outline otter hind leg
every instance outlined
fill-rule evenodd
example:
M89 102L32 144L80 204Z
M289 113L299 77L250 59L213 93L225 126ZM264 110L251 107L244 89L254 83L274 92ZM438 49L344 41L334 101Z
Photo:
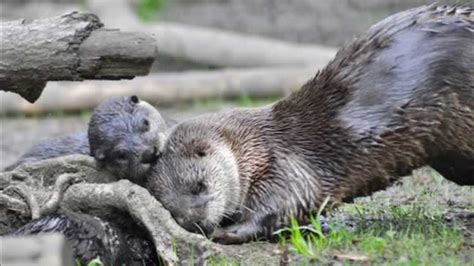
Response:
M430 166L434 169L445 178L449 180L454 182L459 185L474 185L474 154L471 154L471 156L464 154L455 152L451 152L444 155L434 158L431 163Z

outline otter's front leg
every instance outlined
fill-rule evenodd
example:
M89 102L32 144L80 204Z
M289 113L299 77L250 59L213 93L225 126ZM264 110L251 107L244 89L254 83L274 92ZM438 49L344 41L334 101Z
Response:
M247 219L235 224L230 225L226 227L216 229L216 230L212 236L212 240L219 243L224 244L240 244L248 242L252 240L256 240L263 237L267 240L271 240L276 239L276 236L272 233L282 225L278 223L277 214L269 214L259 215L255 214Z

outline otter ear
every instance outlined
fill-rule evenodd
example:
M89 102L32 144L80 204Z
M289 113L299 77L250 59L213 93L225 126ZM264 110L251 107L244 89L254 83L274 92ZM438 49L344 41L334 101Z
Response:
M139 103L139 99L136 95L132 95L130 98L130 100L132 104L136 104Z

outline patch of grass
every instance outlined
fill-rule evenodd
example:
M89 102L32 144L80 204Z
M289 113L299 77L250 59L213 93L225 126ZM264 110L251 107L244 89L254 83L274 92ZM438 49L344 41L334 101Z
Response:
M473 265L474 257L474 250L466 241L460 221L448 222L442 218L442 214L450 205L455 193L449 194L451 184L444 180L439 181L436 176L428 181L421 179L417 181L406 180L398 186L370 197L358 200L353 204L344 204L336 210L331 211L331 216L327 218L332 229L328 234L322 234L321 225L319 221L321 210L317 213L316 218L311 218L312 223L310 227L299 224L293 219L290 226L281 231L289 233L289 237L282 240L282 244L290 244L290 249L297 258L298 264L306 265L316 263L331 264L337 261L342 261L347 264L405 265ZM463 192L464 188L454 187L457 193L461 195L460 205L463 209L473 205L469 201L469 195L473 192L472 187ZM466 204L463 203L464 198L468 198ZM440 200L444 196L447 200ZM431 185L436 182L436 186Z
M104 265L100 259L99 257L96 258L87 263L87 266L102 266ZM76 266L81 266L81 262L80 264L79 260L76 260Z

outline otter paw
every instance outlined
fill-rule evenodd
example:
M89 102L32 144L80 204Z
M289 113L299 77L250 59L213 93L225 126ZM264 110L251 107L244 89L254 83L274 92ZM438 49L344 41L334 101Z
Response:
M247 235L240 235L237 233L233 232L229 232L224 229L217 229L214 233L211 239L215 242L226 245L235 244L241 244L250 241L251 239L252 238Z

